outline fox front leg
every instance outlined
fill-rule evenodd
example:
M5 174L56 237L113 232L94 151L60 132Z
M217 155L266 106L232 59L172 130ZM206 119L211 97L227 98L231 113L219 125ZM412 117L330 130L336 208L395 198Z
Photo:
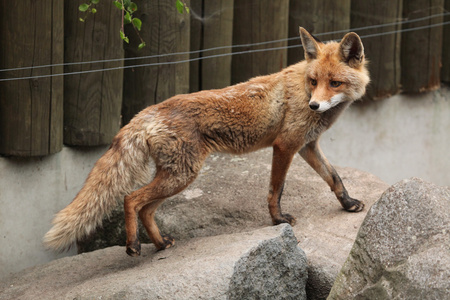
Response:
M327 183L335 194L344 209L350 212L357 212L362 211L364 207L364 203L358 200L354 199L349 196L347 191L343 184L341 179L334 168L331 165L323 154L320 148L317 140L309 143L302 148L299 153L305 160Z
M275 145L273 148L273 155L270 188L269 192L268 201L269 210L272 220L273 224L276 225L283 223L288 223L293 226L295 223L295 218L288 214L283 214L281 211L281 207L280 202L283 190L285 180L288 169L292 161L293 157L295 153L291 153L291 151L283 150L279 146Z

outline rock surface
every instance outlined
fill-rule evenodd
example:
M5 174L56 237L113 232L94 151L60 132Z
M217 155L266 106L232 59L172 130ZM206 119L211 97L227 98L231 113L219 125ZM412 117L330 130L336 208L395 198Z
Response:
M117 246L54 261L46 265L34 267L18 274L8 281L0 284L0 299L155 299L306 299L305 288L307 276L305 253L300 249L290 225L285 224L256 230L251 232L195 239L157 253L153 245L143 245L143 257L131 258L126 255L124 247Z
M175 196L166 200L156 213L156 220L162 232L175 238L177 242L186 241L192 238L241 232L272 225L267 205L267 199L270 176L272 153L270 148L249 154L240 156L224 154L214 154L207 159L200 175L186 190ZM326 298L337 275L349 254L358 230L369 208L389 186L373 175L350 168L336 168L351 196L358 199L365 201L366 207L362 213L348 213L342 209L334 194L320 176L305 163L298 154L289 169L282 199L282 210L298 218L293 230L308 258L309 278L307 289L308 296L310 300ZM123 211L120 206L110 220L104 222L104 226L89 240L79 245L83 252L116 245L125 245ZM145 232L141 229L140 240L149 242Z
M450 294L450 189L425 182L420 179L413 178L398 183L389 188L378 201L373 205L361 227L349 257L338 276L328 299L448 299Z

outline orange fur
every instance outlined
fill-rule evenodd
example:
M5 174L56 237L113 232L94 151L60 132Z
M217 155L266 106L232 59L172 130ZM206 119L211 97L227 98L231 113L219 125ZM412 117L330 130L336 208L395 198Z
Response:
M339 44L334 42L325 44L318 42L304 29L299 30L307 59L272 75L256 77L246 82L222 89L175 96L162 103L146 108L120 130L106 154L96 163L85 184L72 203L56 215L53 228L43 237L47 247L58 250L66 249L76 240L82 239L100 225L104 215L109 213L116 204L117 199L125 198L124 204L127 236L127 254L140 255L140 245L136 233L138 216L142 221L152 241L158 249L164 249L173 245L173 239L161 236L154 219L155 210L167 198L183 190L195 179L208 155L213 152L245 153L269 146L274 148L271 180L268 198L269 210L274 224L286 222L294 224L295 220L291 215L281 213L280 200L286 174L294 155L298 152L323 178L330 186L345 209L356 212L363 208L362 202L349 197L338 175L323 155L318 145L319 136L329 128L340 114L348 105L362 96L369 81L365 63L362 43L355 33L348 33ZM150 165L153 160L155 175L150 184Z

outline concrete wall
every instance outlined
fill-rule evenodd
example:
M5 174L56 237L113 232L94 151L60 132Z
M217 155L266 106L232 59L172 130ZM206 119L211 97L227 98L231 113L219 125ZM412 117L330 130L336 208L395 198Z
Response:
M376 175L389 184L393 184L403 179L415 176L439 185L450 186L450 87L443 86L440 90L413 96L399 95L383 100L375 102L356 103L347 110L330 130L323 135L320 143L323 151L332 164L352 167L369 172Z
M76 253L76 248L62 254L55 254L44 249L41 243L42 236L50 229L53 215L70 203L81 187L94 162L99 158L107 147L101 147L86 151L67 148L56 154L41 158L0 158L0 238L1 242L0 253L0 279L6 276L12 272L16 272L27 267L47 262L66 255L72 255Z
M440 90L417 96L396 96L382 101L362 103L353 105L322 138L321 143L323 151L332 164L352 167L373 173L388 183L392 184L404 178L416 176L440 185L450 185L450 157L448 150L450 143L450 89L445 87ZM51 226L50 222L54 214L71 202L81 186L95 161L107 150L106 146L93 149L85 150L65 148L60 153L43 158L23 159L0 157L0 279L27 267L47 262L61 256L45 251L41 244L42 237ZM76 251L72 251L61 255L72 255Z

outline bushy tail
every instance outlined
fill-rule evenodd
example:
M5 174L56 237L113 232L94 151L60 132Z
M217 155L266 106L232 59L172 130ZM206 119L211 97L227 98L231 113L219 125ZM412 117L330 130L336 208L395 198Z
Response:
M69 249L74 242L82 239L90 234L101 224L104 217L110 213L117 205L119 200L123 200L124 196L139 186L148 182L149 176L149 162L148 147L143 137L136 135L131 138L126 138L119 133L113 142L110 148L96 163L89 175L83 187L71 203L57 214L52 222L53 226L46 234L43 241L46 248L61 251Z

